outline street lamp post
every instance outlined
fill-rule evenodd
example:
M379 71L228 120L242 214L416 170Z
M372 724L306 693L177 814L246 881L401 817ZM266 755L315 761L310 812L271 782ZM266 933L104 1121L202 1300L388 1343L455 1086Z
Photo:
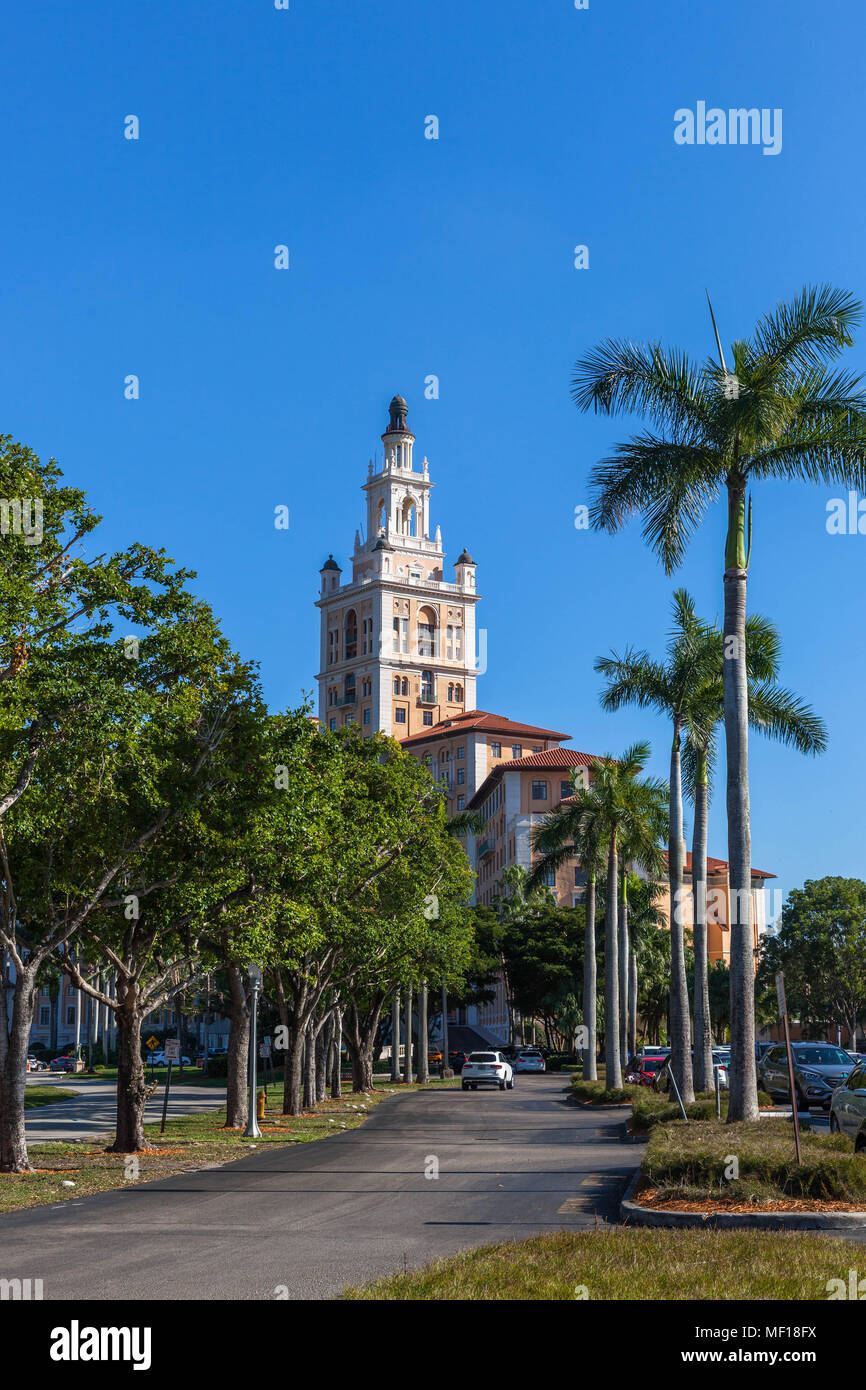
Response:
M256 1139L262 1136L256 1119L257 1031L257 1014L258 1000L261 989L262 975L258 966L252 965L249 970L251 985L250 1033L249 1048L249 1094L248 1119L244 1137Z

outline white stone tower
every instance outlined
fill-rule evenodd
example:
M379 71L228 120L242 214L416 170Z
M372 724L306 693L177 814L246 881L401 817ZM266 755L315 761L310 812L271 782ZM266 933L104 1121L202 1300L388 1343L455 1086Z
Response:
M366 540L355 534L351 583L341 584L342 571L331 555L320 572L321 651L319 675L319 716L326 725L335 728L354 720L367 732L380 730L402 739L476 706L475 563L465 549L457 560L455 582L445 581L441 528L430 538L430 478L427 458L416 472L413 459L414 436L407 426L407 401L396 395L389 405L389 425L383 434L384 462L378 473L370 462L364 489L367 500Z

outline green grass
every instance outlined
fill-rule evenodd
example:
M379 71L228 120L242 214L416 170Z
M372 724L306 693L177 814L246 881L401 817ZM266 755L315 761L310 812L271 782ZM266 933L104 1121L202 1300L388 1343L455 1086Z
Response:
M373 1108L391 1095L424 1088L391 1083L385 1078L378 1078L373 1093L355 1095L348 1091L340 1101L326 1100L317 1110L294 1118L282 1115L282 1087L269 1086L265 1120L260 1122L262 1136L257 1142L245 1139L241 1130L224 1130L225 1109L169 1119L161 1137L158 1122L145 1126L148 1148L136 1156L132 1166L128 1155L110 1154L93 1144L55 1142L28 1145L33 1174L0 1174L0 1213L92 1195L139 1182L146 1182L225 1163L248 1155L254 1142L257 1149L322 1140L361 1125ZM432 1080L429 1089L459 1085L459 1078L450 1081ZM74 1093L64 1089L56 1099L68 1098Z
M363 1288L345 1290L349 1300L534 1300L573 1301L577 1298L608 1300L826 1300L829 1279L847 1279L849 1269L862 1267L864 1246L818 1235L752 1231L729 1232L628 1228L619 1227L600 1231L555 1233L468 1250L413 1272L395 1274Z
M646 1179L665 1199L701 1200L708 1197L753 1202L787 1198L810 1198L863 1204L866 1200L866 1154L855 1154L850 1140L840 1135L818 1135L805 1128L802 1134L802 1165L797 1166L792 1125L782 1118L730 1124L714 1119L695 1124L679 1121L654 1124L641 1167ZM738 1164L738 1176L729 1180L725 1175L733 1157Z
M681 1112L678 1103L664 1094L656 1092L651 1088L641 1087L639 1093L632 1102L633 1130L646 1132L657 1124L681 1119ZM715 1119L715 1100L713 1091L697 1094L695 1102L685 1107L689 1121L707 1121ZM728 1090L722 1090L720 1098L721 1119L726 1119L728 1107ZM762 1107L772 1106L771 1096L758 1092L759 1102Z
M25 1094L24 1109L30 1109L39 1108L76 1097L80 1092L70 1089L49 1086L41 1085L27 1087Z
M576 1075L572 1075L571 1082L573 1096L578 1101L601 1105L622 1104L635 1101L644 1088L633 1085L609 1088L603 1079L595 1081L585 1081Z

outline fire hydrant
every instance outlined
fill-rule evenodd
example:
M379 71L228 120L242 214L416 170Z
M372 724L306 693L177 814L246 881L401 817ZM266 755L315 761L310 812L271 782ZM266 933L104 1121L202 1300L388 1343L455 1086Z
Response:
M259 1088L257 1091L257 1100L256 1111L257 1119L260 1121L265 1119L265 1092L263 1088Z

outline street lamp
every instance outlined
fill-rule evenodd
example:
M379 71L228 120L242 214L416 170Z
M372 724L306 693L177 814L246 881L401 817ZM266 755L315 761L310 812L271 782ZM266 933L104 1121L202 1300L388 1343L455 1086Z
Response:
M251 985L250 1037L249 1044L249 1092L248 1121L243 1137L255 1139L262 1137L257 1123L256 1112L257 1034L257 1013L258 1001L262 983L262 974L258 966L253 965L248 969Z

